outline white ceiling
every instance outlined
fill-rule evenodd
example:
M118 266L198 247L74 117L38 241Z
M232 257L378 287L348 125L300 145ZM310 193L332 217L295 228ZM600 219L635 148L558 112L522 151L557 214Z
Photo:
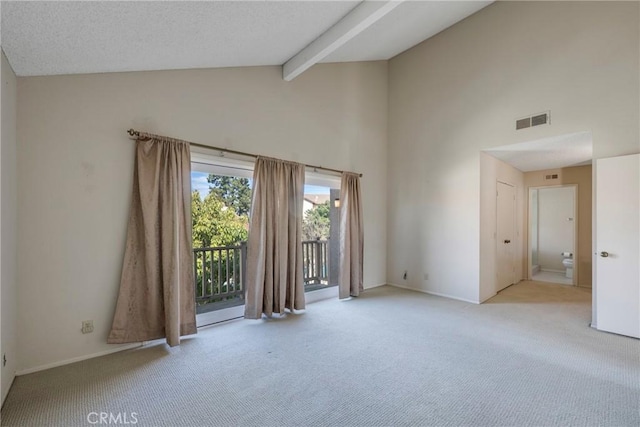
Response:
M591 164L592 158L592 137L590 132L575 133L557 136L511 145L497 147L492 149L483 150L488 154L501 160L513 166L523 172L527 172L548 169L553 169Z
M360 1L167 1L145 2L138 1L42 2L2 1L1 24L2 47L17 75L25 76L130 71L272 65L282 65L339 21L358 5ZM321 62L343 62L367 60L387 60L488 5L491 1L408 1L401 4L381 19L325 58Z

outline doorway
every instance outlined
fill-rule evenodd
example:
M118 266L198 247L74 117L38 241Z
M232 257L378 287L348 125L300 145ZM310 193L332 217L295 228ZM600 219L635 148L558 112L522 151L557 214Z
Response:
M578 270L577 265L574 261L578 259L577 204L577 185L564 185L560 186L529 187L528 238L528 261L529 269L528 276L530 280L568 285L577 285Z

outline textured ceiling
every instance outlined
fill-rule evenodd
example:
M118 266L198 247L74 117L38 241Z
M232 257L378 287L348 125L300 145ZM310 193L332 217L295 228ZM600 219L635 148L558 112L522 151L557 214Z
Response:
M270 65L281 65L322 34L358 5L359 1L148 1L27 2L2 1L2 47L16 73L21 76L174 69ZM364 60L389 59L487 5L487 1L420 2L403 4L325 59L323 62L344 62Z
M584 165L592 163L592 137L590 132L580 132L547 138L485 150L486 153L507 163L524 172Z
M87 2L6 2L2 1L2 46L16 74L23 76L149 70L269 65L282 64L355 7L359 2L206 2L180 1L130 2L109 1Z

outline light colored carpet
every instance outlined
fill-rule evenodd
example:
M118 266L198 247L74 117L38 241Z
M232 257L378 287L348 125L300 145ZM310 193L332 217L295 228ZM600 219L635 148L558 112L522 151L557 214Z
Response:
M547 282L559 284L569 285L573 285L573 279L567 278L565 274L563 273L544 271L539 271L534 273L532 279L533 281L542 282Z
M306 313L273 320L250 321L238 320L204 329L173 350L160 343L17 378L2 410L2 425L59 426L89 425L87 415L92 412L135 414L138 426L495 426L640 426L640 341L596 331L589 327L591 293L585 289L526 281L508 288L486 304L475 305L385 286L367 291L359 298L348 301L327 300L310 305Z

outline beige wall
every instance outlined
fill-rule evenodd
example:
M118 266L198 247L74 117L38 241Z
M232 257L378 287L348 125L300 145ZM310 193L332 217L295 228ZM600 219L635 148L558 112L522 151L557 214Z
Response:
M21 365L22 372L115 349L105 343L117 297L131 189L134 145L124 132L129 127L197 142L362 173L365 232L365 287L386 283L387 109L387 62L318 65L291 82L282 81L281 67L263 67L20 78L18 109L18 173L20 225L19 258ZM81 320L94 319L95 333L81 335Z
M543 178L547 174L559 174L558 181L553 181L553 185L577 185L577 219L578 223L577 232L577 257L574 261L574 266L578 271L578 286L591 287L592 283L592 171L592 165L528 172L524 173L524 183L527 192L530 187L543 187L551 184ZM524 234L525 254L528 247L528 236L527 229L529 208L528 203L529 197L525 197L525 223ZM525 259L524 270L529 271L528 259Z
M0 248L1 312L0 318L1 330L1 345L0 354L2 403L4 400L14 378L19 357L17 343L18 336L17 327L18 300L17 279L17 195L16 112L17 91L16 76L2 51L1 66L1 135L0 158L0 236L1 244ZM2 367L2 355L6 355L7 364Z
M480 302L480 239L480 152L484 149L582 131L592 131L594 159L637 152L640 139L639 73L640 55L640 4L636 2L497 2L391 60L389 67L389 116L388 281L420 290ZM551 109L551 125L515 131L516 118ZM403 270L408 270L408 281L402 281Z

